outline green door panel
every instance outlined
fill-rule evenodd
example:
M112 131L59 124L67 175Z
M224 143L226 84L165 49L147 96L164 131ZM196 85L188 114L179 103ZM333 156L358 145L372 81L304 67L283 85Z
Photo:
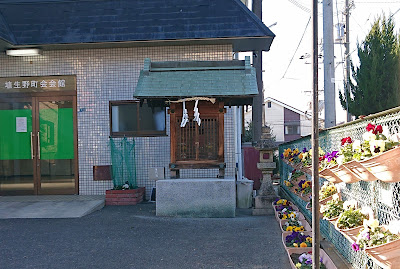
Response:
M0 160L12 160L31 159L31 143L32 121L32 110L28 109L20 109L18 110L0 110ZM16 132L16 117L27 117L27 132Z
M40 109L39 114L40 136L40 156L42 160L69 159L74 159L74 147L73 124L73 108L61 108L59 109Z

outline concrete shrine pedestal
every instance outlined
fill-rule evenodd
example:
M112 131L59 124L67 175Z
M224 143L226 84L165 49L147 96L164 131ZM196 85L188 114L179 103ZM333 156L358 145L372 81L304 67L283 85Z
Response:
M157 196L156 201L156 216L188 217L214 217L218 218L227 217L235 217L236 201L236 187L234 178L223 179L213 178L200 179L178 179L158 180L156 183Z

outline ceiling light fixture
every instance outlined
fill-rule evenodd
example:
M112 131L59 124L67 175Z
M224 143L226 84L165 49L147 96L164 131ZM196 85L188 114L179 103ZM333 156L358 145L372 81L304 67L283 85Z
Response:
M26 49L14 49L6 50L6 55L11 56L36 56L40 55L40 49L34 48L28 48Z

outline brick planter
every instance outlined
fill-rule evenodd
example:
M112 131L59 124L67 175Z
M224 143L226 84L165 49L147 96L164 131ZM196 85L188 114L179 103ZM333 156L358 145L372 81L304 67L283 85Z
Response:
M108 205L135 205L143 201L144 197L145 189L144 187L141 187L136 189L122 190L106 190L106 200L105 204Z

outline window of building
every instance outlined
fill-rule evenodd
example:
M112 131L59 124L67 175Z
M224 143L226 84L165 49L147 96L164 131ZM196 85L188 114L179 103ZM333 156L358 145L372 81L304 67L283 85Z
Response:
M139 101L111 101L110 104L110 132L112 137L121 136L159 136L166 135L166 115L164 107L152 107L145 103L140 105Z
M271 102L267 102L267 107L270 108L271 108L272 105Z
M296 135L300 134L300 126L298 125L286 125L285 128L285 135Z

